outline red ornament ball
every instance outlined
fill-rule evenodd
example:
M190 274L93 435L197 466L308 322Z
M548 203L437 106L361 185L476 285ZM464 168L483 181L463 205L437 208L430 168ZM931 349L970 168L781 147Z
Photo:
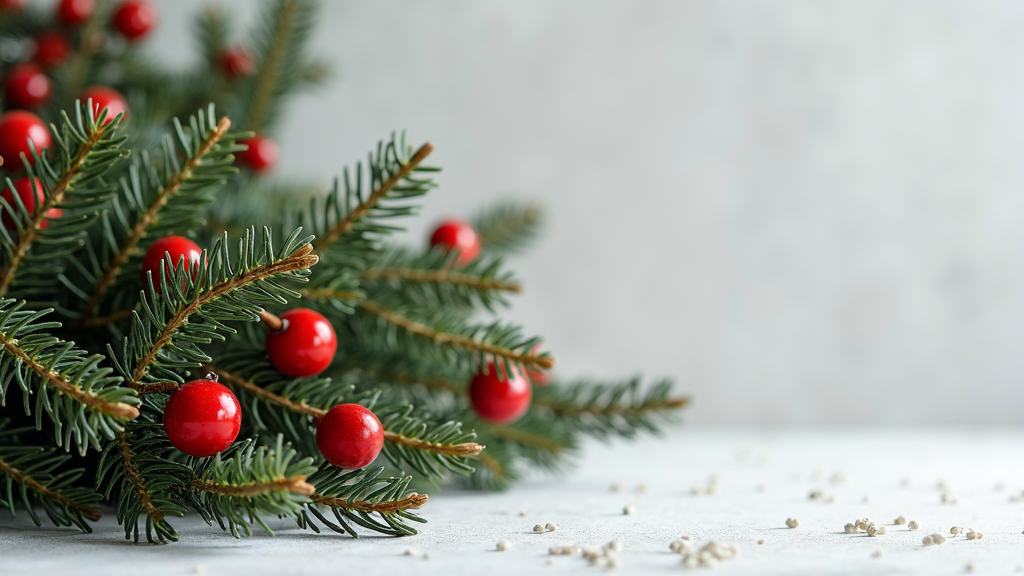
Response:
M157 12L155 6L147 0L125 0L116 8L112 20L113 27L129 41L136 41L147 35L155 25L157 20Z
M94 0L60 0L57 7L57 16L60 21L69 26L76 26L84 22L90 18L95 10L95 4Z
M460 220L452 219L443 222L436 228L430 239L430 246L440 246L447 250L459 250L457 261L460 265L467 265L477 258L481 249L481 245L478 235L471 225Z
M340 468L353 469L363 468L373 462L381 451L384 440L384 431L381 423L373 412L359 404L342 404L333 407L323 416L317 427L316 434L316 441L319 451L328 462Z
M266 349L271 362L278 371L287 376L294 377L303 377L314 376L324 371L332 362L337 349L337 339L333 327L325 317L317 312L306 308L297 308L288 311L280 316L283 324L283 328L268 333L266 341Z
M50 133L43 121L36 115L26 111L14 110L0 115L0 155L4 160L5 165L9 170L21 165L19 154L24 153L28 159L29 164L33 163L29 141L33 143L37 151L42 155L44 149L50 148L52 141Z
M29 63L12 65L6 74L4 82L4 90L6 103L9 107L24 108L35 108L45 103L51 95L51 81L39 66Z
M514 422L524 415L530 406L532 392L529 380L513 367L511 377L490 362L487 371L474 375L469 386L469 393L472 406L477 415L483 420L498 424L506 424Z
M234 394L226 386L214 381L201 379L184 384L172 393L165 407L163 422L165 431L169 440L177 449L186 454L197 457L211 456L228 448L238 436L241 423L242 413L240 405Z
M38 178L25 177L13 182L14 191L23 205L30 214L34 214L37 206L42 205L45 200L42 184ZM46 229L49 223L45 218L56 219L62 215L62 209L54 207L48 210L39 224L39 229ZM5 188L0 195L17 213L15 200L10 188ZM2 225L9 230L15 229L14 221L8 211L4 208L2 218Z
M123 113L126 118L129 112L126 100L121 93L111 88L103 86L93 86L85 89L78 98L82 103L86 103L91 99L94 113L97 117L106 108L107 114L104 125L112 122L117 115Z
M276 165L279 154L278 148L275 142L269 138L258 134L250 138L238 140L238 143L249 146L247 150L235 153L236 158L238 162L247 167L254 173L262 173L270 170Z
M237 48L227 48L222 51L219 56L218 61L220 68L225 77L232 79L249 76L255 72L255 64L252 55L247 49Z
M159 239L150 246L144 257L142 267L142 278L143 286L147 286L147 274L152 274L153 284L157 293L161 293L163 273L166 269L165 254L169 253L176 268L182 261L186 261L194 279L198 271L196 264L201 261L202 251L198 245L190 239L180 236L168 236Z
M70 42L61 34L57 32L44 32L35 37L35 49L33 60L46 68L52 68L58 66L65 61L71 50Z

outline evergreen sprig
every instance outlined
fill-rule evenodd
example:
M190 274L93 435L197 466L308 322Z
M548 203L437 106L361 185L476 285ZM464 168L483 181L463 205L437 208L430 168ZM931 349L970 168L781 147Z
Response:
M583 379L564 385L555 384L536 388L533 404L535 410L559 421L575 430L603 439L613 436L631 438L642 432L659 433L659 422L673 421L677 411L687 405L688 398L672 396L672 382L668 380L658 381L645 388L639 376L617 382L599 382Z
M538 236L543 223L543 212L539 206L515 201L503 201L480 212L471 221L481 243L482 252L498 255L520 252Z
M417 530L409 525L409 521L420 523L427 522L411 511L422 507L428 500L427 495L408 491L412 477L381 477L384 471L383 466L375 469L344 471L325 463L307 480L317 488L304 513L297 518L300 526L319 532L314 518L335 532L347 533L353 537L359 537L352 524L386 535L401 536L417 534ZM328 510L333 514L333 521L326 514Z

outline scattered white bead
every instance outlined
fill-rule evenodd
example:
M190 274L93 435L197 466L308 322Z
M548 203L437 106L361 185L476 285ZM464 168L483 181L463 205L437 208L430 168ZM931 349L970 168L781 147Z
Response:
M543 528L544 531L551 532L556 531L558 527L555 524L551 523L546 523L544 527ZM536 532L536 527L535 530Z
M931 536L925 536L922 540L922 544L925 546L930 546L934 543Z
M873 525L868 527L867 531L867 535L870 537L876 537L878 533L878 529L874 526Z
M907 519L903 516L901 515L896 518L893 523L896 525L906 525L907 523Z
M621 493L623 490L623 484L620 482L613 482L611 485L611 491L617 493Z
M625 549L625 544L619 537L605 545L604 549L607 551L616 552L620 552Z
M512 545L508 540L502 540L496 543L496 549L499 551L507 551L511 549Z
M855 525L851 523L847 523L844 527L844 531L848 534L857 533L858 529Z
M526 517L527 515L527 511L525 510L521 510L518 512L518 516L521 517Z
M434 556L432 552L426 552L425 554L424 552L423 559L426 560L431 560Z
M538 533L544 532L544 528L541 524L536 524L533 528L533 532Z
M628 505L623 508L623 514L626 515L634 515L636 512L636 507L632 505Z
M193 573L197 574L201 574L205 573L205 565L203 564L196 564L193 568Z
M933 534L932 533L931 538L932 543L936 545L943 544L946 540L944 536L940 534Z
M812 490L809 495L809 499L814 500L821 500L825 498L824 492L820 490Z
M876 558L880 558L882 556L882 552L879 550L877 550L872 553L872 557Z
M919 529L920 527L919 523L915 520L911 520L907 525L909 530L915 531Z
M406 556L417 556L418 554L417 550L416 550L412 548L408 548L404 550L403 555Z
M757 540L757 542L758 545L763 545L765 544L765 540L764 539L761 539Z
M965 571L969 573L971 573L975 572L975 567L973 563L968 563L965 567Z
M962 532L962 528L957 526L954 526L950 528L950 534L954 536L958 535Z
M787 518L786 522L786 526L792 529L797 528L800 524L797 518Z

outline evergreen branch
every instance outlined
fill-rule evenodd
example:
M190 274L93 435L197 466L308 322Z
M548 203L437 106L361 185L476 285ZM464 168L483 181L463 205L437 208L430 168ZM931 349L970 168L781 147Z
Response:
M327 410L308 405L306 402L296 402L256 384L229 371L212 365L204 365L203 369L217 374L220 381L260 399L265 402L276 405L296 413L310 416L314 418L321 418L326 414Z
M419 508L427 502L429 496L407 491L412 477L401 477L381 478L384 469L343 471L325 463L308 480L318 488L300 516L296 516L300 527L319 530L311 519L315 518L335 532L347 533L354 537L359 536L350 523L381 533L396 536L412 535L418 533L406 521L426 522L410 511ZM333 511L333 521L327 518L322 507Z
M81 504L55 490L50 489L44 484L45 480L41 481L33 478L26 473L18 469L15 464L9 463L0 457L0 472L7 476L9 481L21 485L41 498L53 501L61 506L66 510L71 509L78 515L88 520L97 521L102 517L102 512L96 508ZM31 452L42 453L43 449L38 447L20 447L24 453L26 448ZM26 501L25 505L31 509L31 501ZM6 448L4 452L11 452L12 448ZM10 484L6 489L10 492ZM13 509L13 498L11 504Z
M480 241L482 250L494 254L501 254L517 252L538 235L544 214L539 206L514 202L502 202L479 214L471 221Z
M153 497L146 488L145 482L140 473L136 464L136 456L131 450L127 441L127 432L118 433L116 441L123 467L125 479L129 482L142 509L157 524L164 522L164 513L153 504Z
M188 489L204 492L208 492L222 496L251 498L260 495L282 490L309 497L315 493L315 487L307 482L305 474L290 477L277 479L265 482L254 482L237 485L225 484L219 484L209 480L194 480L188 485Z
M37 428L41 428L42 414L46 413L54 423L57 445L69 449L73 439L83 454L89 445L99 448L100 437L112 438L125 421L133 419L139 415L134 392L121 386L121 378L111 375L112 369L99 366L102 356L88 355L72 343L62 341L44 332L61 326L55 322L38 322L52 310L36 311L22 310L25 302L16 302L12 299L0 299L0 405L6 402L8 389L13 380L21 387L26 414L32 414L29 402L34 397Z
M389 514L412 509L418 509L425 505L429 498L426 494L413 493L406 497L392 502L371 502L363 500L350 501L344 498L326 497L314 494L311 498L314 503L332 508L340 508L359 512Z
M480 465L473 474L465 477L465 481L471 488L493 490L503 490L522 475L516 465L516 455L513 445L507 442L496 442L489 445L487 450L476 457Z
M280 71L290 43L294 41L302 41L301 36L296 38L292 35L301 30L294 24L299 10L300 0L282 0L271 17L273 32L262 56L262 60L255 81L255 87L252 93L244 126L253 130L263 130L268 111L274 92L281 89Z
M345 362L338 365L338 371L342 373L363 373L372 384L385 383L404 385L421 385L429 390L445 392L457 395L464 394L466 388L464 383L453 378L443 378L431 375L423 375L397 370L393 366L402 364L400 359L389 360L385 365L392 366L388 368L367 364L361 364L350 361Z
M401 282L417 282L437 284L450 284L456 286L463 286L483 291L504 291L516 293L520 293L522 289L521 285L515 282L489 279L449 270L425 270L402 268L373 268L363 272L362 278L369 281L382 280Z
M429 325L413 320L370 300L364 300L359 303L360 308L396 327L400 328L411 334L425 338L438 344L454 346L475 353L492 355L520 365L543 369L550 369L554 363L553 359L545 354L537 355L529 351L518 352L510 348L496 345L484 340L480 340L464 335L439 331ZM529 342L532 348L533 341Z
M490 430L493 434L500 438L520 444L531 446L544 451L552 455L556 456L571 448L553 440L549 436L531 431L529 427L523 426L518 427L500 426L495 426Z
M446 456L460 457L475 456L481 453L484 449L483 445L473 442L446 445L441 443L424 441L416 438L411 438L395 432L385 431L385 439L394 444Z
M339 238L352 231L356 224L372 210L401 182L409 177L434 149L434 145L430 143L425 143L409 159L403 162L399 160L397 168L371 192L369 196L336 222L326 233L321 236L318 244L317 253L328 247ZM392 142L391 147L395 146Z
M300 289L299 291L303 298L326 300L347 300L360 298L364 295L359 292L340 291L321 288L311 288L309 289Z
M189 181L207 156L227 133L231 123L227 117L222 117L215 127L211 127L203 141L176 173L171 176L150 202L148 208L136 221L130 232L123 241L119 250L106 267L85 307L80 323L88 322L100 300L134 252L146 233L147 228L157 220L158 214L181 189L183 184Z

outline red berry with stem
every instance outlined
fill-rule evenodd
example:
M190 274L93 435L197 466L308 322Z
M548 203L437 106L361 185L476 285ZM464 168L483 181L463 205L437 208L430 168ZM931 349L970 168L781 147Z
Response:
M172 445L183 453L197 457L211 456L228 448L237 437L240 429L242 414L240 405L234 394L225 386L212 380L200 379L181 385L171 395L165 407L163 421L165 432Z
M6 74L4 82L4 89L6 104L11 107L24 108L35 108L45 103L51 95L51 81L39 66L29 63L12 65Z
M384 440L384 430L380 421L372 411L358 404L343 404L332 407L321 419L316 429L316 441L319 451L328 462L337 467L349 469L363 468L373 462L381 451Z
M24 177L13 182L13 188L21 203L30 214L34 215L38 206L44 205L45 197L41 181L37 178ZM53 207L46 211L44 218L40 220L38 228L43 229L47 228L49 223L46 218L55 219L61 216L63 211L59 208ZM5 188L0 195L17 214L18 208L10 188ZM9 230L15 229L14 221L8 211L4 208L2 218L2 225Z
M223 49L218 58L218 63L223 74L229 79L235 79L252 75L255 71L255 64L252 54L244 48L235 47Z
M94 113L96 117L105 109L107 113L104 125L110 123L117 115L123 113L126 118L129 111L125 97L118 91L108 87L102 86L93 86L85 89L78 98L82 103L86 103L91 100Z
M278 148L275 142L267 137L258 134L250 138L238 140L238 143L249 146L247 150L235 153L236 158L239 163L249 168L252 172L257 174L266 172L270 170L276 165L279 154Z
M58 32L44 32L35 37L35 51L33 57L34 61L47 68L52 68L58 66L65 61L71 49L70 43L65 36Z
M157 12L155 7L149 0L124 0L116 9L113 15L112 24L117 31L129 41L136 41L147 35L155 25L157 20Z
M322 315L315 311L304 308L297 308L288 311L281 315L282 329L268 332L266 342L266 350L271 362L278 371L287 376L294 377L303 377L314 376L324 371L332 362L337 349L337 338L331 323Z
M178 267L184 261L194 279L198 271L196 264L200 262L202 255L202 251L198 245L190 239L180 236L168 236L159 239L152 244L146 252L142 266L142 278L143 286L147 286L147 274L152 274L152 280L157 293L161 293L164 273L166 269L165 255L169 253L174 266Z
M21 165L20 158L21 153L25 154L30 164L34 162L31 153L30 140L37 150L42 156L44 149L51 147L52 140L50 133L43 121L36 115L26 111L15 110L0 115L0 157L4 158L4 163L8 169L14 169Z
M60 0L57 7L57 16L60 21L69 26L76 26L84 22L90 18L95 10L95 4L94 0Z
M498 424L506 424L516 421L525 414L530 405L532 392L529 380L521 374L517 368L512 367L510 375L492 363L488 363L488 369L473 376L469 386L469 396L474 410L481 419Z
M440 246L447 250L458 250L459 254L457 260L460 265L467 265L477 258L481 249L481 243L475 230L467 223L460 220L452 219L443 222L436 228L430 239L430 246Z

